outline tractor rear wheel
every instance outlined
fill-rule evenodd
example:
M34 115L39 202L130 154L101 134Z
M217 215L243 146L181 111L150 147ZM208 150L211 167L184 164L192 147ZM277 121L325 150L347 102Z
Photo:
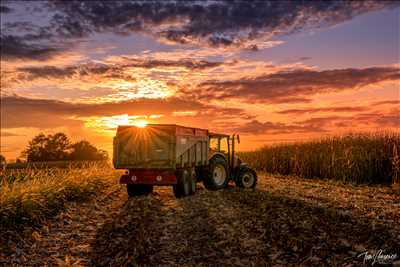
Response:
M190 175L188 171L189 170L184 169L182 170L177 171L176 175L177 179L177 184L173 186L173 192L176 198L179 198L187 196L190 194Z
M210 190L218 190L224 188L228 185L229 180L228 173L227 161L220 157L215 157L210 160L210 161L208 174L205 177L203 182L205 187Z
M153 192L153 187L152 185L136 184L127 184L127 192L129 197L131 197L143 195L147 195Z
M254 188L256 186L257 182L257 176L255 171L249 168L245 168L245 169L240 171L239 175L236 180L235 182L236 186L243 188L250 189Z

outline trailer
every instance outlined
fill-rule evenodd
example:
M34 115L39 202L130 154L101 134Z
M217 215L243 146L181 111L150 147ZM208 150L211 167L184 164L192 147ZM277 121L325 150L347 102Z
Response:
M141 195L151 193L154 186L172 186L175 197L182 197L194 194L196 190L196 182L203 181L206 188L214 190L226 187L230 179L234 180L242 187L247 187L237 181L239 176L243 176L245 170L251 181L244 184L253 189L257 178L255 172L246 165L235 159L234 150L235 138L228 135L214 134L205 129L181 126L173 124L149 124L144 127L130 126L119 126L113 142L113 164L116 169L127 169L126 173L120 177L120 184L126 184L129 196Z

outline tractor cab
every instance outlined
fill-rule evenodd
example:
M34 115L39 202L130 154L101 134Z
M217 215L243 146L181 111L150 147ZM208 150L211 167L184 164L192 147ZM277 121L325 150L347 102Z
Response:
M230 153L231 149L230 148L230 136L228 135L222 134L210 133L209 136L209 149L210 151L209 156L212 157L215 153L219 153L224 155L228 157Z
M232 169L239 165L240 165L240 160L235 153L235 143L240 143L240 139L239 135L232 134L232 136L224 134L210 133L209 136L209 158L211 158L217 154L223 155L227 160L228 165Z

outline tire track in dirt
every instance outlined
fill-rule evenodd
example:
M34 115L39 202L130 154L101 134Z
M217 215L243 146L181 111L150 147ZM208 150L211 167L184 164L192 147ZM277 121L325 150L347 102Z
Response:
M206 208L199 205L203 200L201 199L202 189L193 196L180 199L175 199L169 189L161 189L158 196L164 204L161 208L161 219L155 227L159 233L156 237L154 241L155 246L149 254L149 266L191 266L196 263L197 266L201 265L200 260L207 263L214 262L215 258L223 256L222 251L218 250L214 245L218 237L213 221Z
M154 242L157 238L159 234L157 227L162 219L161 207L164 205L160 200L152 195L147 196L140 196L128 199L124 204L97 232L96 237L91 244L91 251L90 255L89 266L128 266L147 265L149 260L149 255L151 255L156 245ZM126 191L121 193L126 195Z
M266 252L268 245L264 245L261 241L262 231L261 225L257 223L257 218L251 217L252 213L244 208L249 208L238 203L224 199L222 195L224 191L208 191L198 184L198 190L194 196L178 199L173 196L172 191L169 187L157 188L152 195L145 197L137 197L129 199L117 214L98 231L96 238L91 244L92 250L90 265L95 266L119 266L123 265L160 266L269 266L268 259Z
M153 243L158 249L153 250L149 259L149 266L264 266L269 265L267 258L262 256L268 248L258 240L262 233L255 224L256 218L251 219L246 216L247 211L242 209L241 205L234 202L228 202L221 195L222 191L209 191L198 185L198 190L194 196L176 200L171 193L159 191L164 205L162 209L163 218L157 227L161 232Z
M95 240L92 244L91 266L119 266L123 265L156 266L208 266L213 265L217 262L224 262L229 255L224 255L223 250L216 245L224 239L216 228L218 222L208 213L211 205L215 206L215 200L214 194L201 188L194 196L178 199L173 196L171 188L162 187L156 189L152 195L145 197L137 197L129 199L119 213L109 222L105 224L98 232ZM225 209L220 211L224 213Z

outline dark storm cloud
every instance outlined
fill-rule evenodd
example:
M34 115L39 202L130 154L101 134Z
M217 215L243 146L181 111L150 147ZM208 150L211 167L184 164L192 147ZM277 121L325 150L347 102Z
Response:
M143 68L147 69L172 67L176 68L179 67L191 70L201 70L218 67L224 64L232 64L234 63L212 62L213 61L184 59L180 60L164 60L150 59L130 58L124 57L122 62L113 64L87 63L88 64L75 65L63 67L48 66L34 67L21 67L17 69L17 80L33 80L39 78L53 78L57 79L70 78L74 75L84 76L97 75L105 75L109 78L119 78L132 80L132 79L123 73L124 69L131 68Z
M109 116L125 114L134 115L148 115L159 114L170 115L174 112L185 111L197 111L204 114L209 118L216 117L223 118L235 116L247 117L242 109L234 108L223 108L207 105L194 101L175 98L159 99L140 99L117 102L108 102L97 104L72 103L61 101L45 99L33 99L12 95L1 98L1 124L2 128L32 127L43 128L55 127L60 126L81 125L80 117L101 116Z
M214 62L205 60L201 60L183 59L177 61L175 60L167 60L147 59L129 58L125 58L127 64L124 66L129 67L151 68L166 67L182 67L193 70L201 70L205 69L218 67L224 64L229 64L222 62Z
M307 100L307 96L323 93L337 92L351 89L355 89L374 84L379 82L400 80L400 68L396 67L374 67L362 69L345 69L320 71L312 70L295 70L275 73L249 78L244 78L236 80L218 81L210 81L202 83L199 87L196 92L198 98L244 98L251 102L285 103L294 102L300 102L303 100Z
M61 52L64 49L54 46L50 46L39 44L28 43L24 41L24 38L8 35L0 35L1 51L1 58L4 59L37 59L37 60L49 58L56 54Z
M71 78L74 74L81 76L96 75L100 75L108 73L111 76L116 77L119 72L122 68L115 66L111 66L104 64L85 64L83 65L74 66L58 67L51 66L31 67L24 67L18 68L19 75L19 79L26 80L33 80L39 78L56 78L54 79Z
M55 17L58 27L58 31L65 35L72 36L82 36L89 32L110 31L125 33L132 31L148 31L152 28L158 27L155 34L162 36L171 41L179 43L188 43L197 39L206 40L210 46L228 46L234 44L239 44L250 39L254 39L266 34L270 36L277 34L296 32L308 27L319 27L325 25L333 25L351 19L355 16L374 10L396 5L394 1L255 1L251 2L245 1L114 1L110 2L94 1L52 1L49 6L62 13Z
M46 66L38 67L22 67L17 69L18 71L26 74L25 79L32 80L38 78L65 78L70 77L75 74L78 74L82 76L94 74L103 74L108 72L115 73L121 72L124 68L142 68L149 69L167 67L179 67L191 70L200 70L218 67L225 64L232 64L234 63L215 62L203 60L192 60L188 59L176 60L162 60L152 59L130 58L123 57L121 62L116 64L98 63L92 63L62 67Z
M68 45L61 47L56 43L62 39L65 44L69 38L73 40L101 32L110 32L127 35L133 32L149 33L157 38L165 39L174 43L216 46L237 46L254 51L258 50L257 39L270 39L277 35L288 34L310 28L320 27L332 25L349 20L358 15L371 11L398 5L395 1L257 1L251 2L241 1L127 1L57 1L39 2L34 8L30 8L31 2L13 2L14 5L24 5L28 17L34 14L46 14L49 18L46 25L37 23L33 21L27 26L17 22L2 24L2 40L6 41L2 46L1 55L7 59L24 58L41 58L54 55L54 50L67 49ZM9 8L4 6L1 11L8 16ZM24 34L20 34L20 29L24 29ZM8 21L6 16L3 21Z
M8 13L12 12L12 9L6 6L2 6L4 5L0 6L0 13Z

